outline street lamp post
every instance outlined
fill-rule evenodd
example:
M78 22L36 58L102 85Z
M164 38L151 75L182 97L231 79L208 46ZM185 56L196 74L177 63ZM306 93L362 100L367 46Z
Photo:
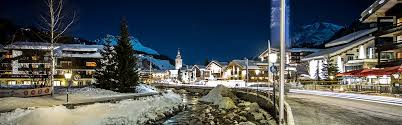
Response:
M270 69L272 73L273 79L272 78L273 82L273 101L275 116L273 117L276 117L276 96L275 92L276 94L275 90L276 86L275 88L275 75L274 75L277 71L277 69L275 65L275 64L277 61L277 54L273 53L269 53L269 58L268 58L270 62L268 63L272 63L272 67L271 65Z
M69 101L69 92L70 82L72 75L72 73L66 72L68 73L64 73L64 76L66 80L68 85L66 91L66 102L68 105Z
M286 25L286 0L281 0L280 3L280 14L280 37L280 69L281 73L280 74L280 86L279 111L279 125L283 125L284 123L284 87L285 81L284 77L285 63L285 51L286 43L285 45L286 35L286 28L285 23Z

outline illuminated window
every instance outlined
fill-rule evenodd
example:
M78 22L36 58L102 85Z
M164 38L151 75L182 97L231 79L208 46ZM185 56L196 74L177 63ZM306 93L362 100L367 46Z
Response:
M398 52L397 55L397 59L401 59L402 57L402 52Z
M86 62L86 66L93 67L95 67L97 65L96 62Z
M61 86L61 81L54 81L53 84L53 86Z
M70 61L60 61L60 64L63 66L68 66L72 65L72 62Z
M12 58L12 55L11 54L7 54L6 53L5 58Z
M86 71L86 75L93 75L95 72L96 71Z
M23 84L26 85L30 85L31 83L31 81L23 81Z
M16 81L8 81L8 85L16 85Z
M36 60L34 61L38 60L39 57L35 55L33 57L32 55L32 60Z

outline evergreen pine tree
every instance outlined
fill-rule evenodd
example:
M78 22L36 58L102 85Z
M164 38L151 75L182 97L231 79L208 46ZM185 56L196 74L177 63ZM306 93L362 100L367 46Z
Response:
M338 72L338 68L335 63L334 64L332 59L328 59L330 58L328 57L325 59L326 63L323 63L322 76L324 76L327 80L331 77L328 76L335 76Z
M102 58L103 59L98 60L97 63L99 66L99 67L96 71L95 77L97 81L95 85L96 87L104 89L112 90L116 90L117 86L116 87L117 83L116 78L117 77L116 70L117 70L116 63L116 50L115 52L113 45L112 47L111 41L107 40L103 43L104 47L103 49L105 49L101 52Z
M117 75L118 85L118 90L121 92L131 92L135 91L132 88L138 84L139 79L136 66L137 62L137 60L135 56L134 57L135 52L132 47L132 45L130 42L128 27L126 20L123 19L121 23L120 30L120 38L118 42L116 47L117 59L117 71L118 77Z

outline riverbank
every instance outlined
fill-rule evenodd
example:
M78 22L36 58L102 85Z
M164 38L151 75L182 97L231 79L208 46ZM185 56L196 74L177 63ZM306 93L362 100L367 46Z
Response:
M185 124L204 125L213 125L217 124L226 125L247 124L254 125L276 125L276 122L273 117L256 103L249 102L242 100L238 98L232 93L230 89L222 86L218 86L207 93L209 94L191 93L183 89L179 90L175 90L175 92L181 93L188 97L187 100L184 97L185 102L188 106L187 110L183 111L168 119L162 122L165 125ZM208 100L213 101L208 103Z

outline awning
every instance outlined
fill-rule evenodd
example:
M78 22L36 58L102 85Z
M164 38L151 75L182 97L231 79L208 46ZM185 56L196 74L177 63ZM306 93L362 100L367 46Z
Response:
M342 73L339 73L335 76L355 76L359 77L372 76L378 76L391 75L397 73L402 73L402 66L393 66L395 67L390 67L379 69L364 69L351 71Z
M361 69L359 70L355 70L347 72L341 73L336 74L337 77L344 76L358 76L356 75L364 70L365 69Z
M401 73L402 71L402 67L400 66L395 66L393 67L389 67L381 69L377 69L367 72L363 72L358 75L362 76L378 76L391 75L397 73Z

